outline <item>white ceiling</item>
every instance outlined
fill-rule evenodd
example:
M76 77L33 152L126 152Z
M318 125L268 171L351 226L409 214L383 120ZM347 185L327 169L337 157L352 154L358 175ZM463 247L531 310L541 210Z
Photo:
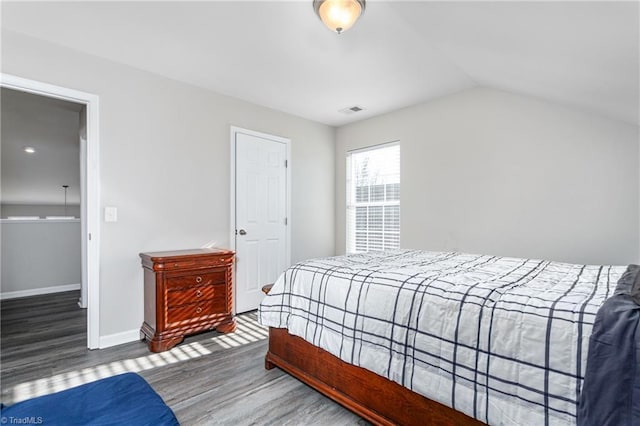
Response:
M80 168L79 137L80 115L83 105L2 88L0 93L2 114L1 119L1 200L3 204L53 204L62 205L64 201L64 190L62 185L69 185L67 192L67 203L77 205L80 201ZM28 154L23 151L27 145L36 149L35 154Z
M2 3L2 29L28 35L316 121L337 126L478 86L491 87L553 101L630 123L639 124L639 19L638 2L496 2L370 1L362 18L352 29L339 36L326 29L314 14L311 1L89 2ZM357 104L366 110L347 116L337 111Z

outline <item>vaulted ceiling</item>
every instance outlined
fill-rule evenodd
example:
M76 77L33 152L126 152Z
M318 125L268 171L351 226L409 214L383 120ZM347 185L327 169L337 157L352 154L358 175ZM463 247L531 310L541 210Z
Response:
M544 99L630 123L639 124L639 17L638 2L499 2L369 1L360 22L340 36L330 32L315 15L310 1L111 2L2 2L2 30L17 32L225 94L330 125L337 126L478 86L490 87ZM357 104L365 110L347 115L338 111Z

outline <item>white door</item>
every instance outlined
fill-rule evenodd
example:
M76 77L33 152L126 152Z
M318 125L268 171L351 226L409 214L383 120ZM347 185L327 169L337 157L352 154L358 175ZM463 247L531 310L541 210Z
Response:
M236 164L236 210L235 242L236 252L236 312L240 313L256 309L264 296L261 290L262 286L274 282L287 266L287 146L285 142L255 135L236 132L235 142Z
M81 308L86 309L88 306L88 289L87 246L88 242L86 236L88 235L87 212L87 205L86 201L87 197L87 165L85 159L87 156L87 108L85 104L80 114L79 142L80 144L80 197L81 201L80 205L81 209L80 213L81 223L81 254L82 258L81 265L81 291L80 298L78 303Z

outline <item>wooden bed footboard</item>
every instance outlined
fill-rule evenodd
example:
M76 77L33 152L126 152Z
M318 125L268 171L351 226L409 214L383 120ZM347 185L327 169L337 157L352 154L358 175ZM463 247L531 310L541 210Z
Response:
M265 368L270 369L278 367L374 424L387 425L426 425L481 425L484 424L464 414L422 396L396 383L365 369L349 364L296 336L290 335L286 329L269 328L269 349L265 359Z

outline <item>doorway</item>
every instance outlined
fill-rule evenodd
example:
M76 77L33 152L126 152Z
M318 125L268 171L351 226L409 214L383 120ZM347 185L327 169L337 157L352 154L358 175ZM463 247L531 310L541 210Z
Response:
M257 309L264 295L261 291L262 286L274 282L277 278L290 264L290 169L289 165L290 149L290 140L285 138L239 128L231 127L231 246L236 252L235 287L235 312L240 313Z
M96 350L100 346L99 323L99 168L98 155L99 151L98 138L98 97L91 94L6 74L0 74L0 87L69 102L82 105L84 119L80 125L86 129L79 134L80 144L80 183L81 191L80 200L81 270L81 294L80 305L86 304L87 312L87 348Z

